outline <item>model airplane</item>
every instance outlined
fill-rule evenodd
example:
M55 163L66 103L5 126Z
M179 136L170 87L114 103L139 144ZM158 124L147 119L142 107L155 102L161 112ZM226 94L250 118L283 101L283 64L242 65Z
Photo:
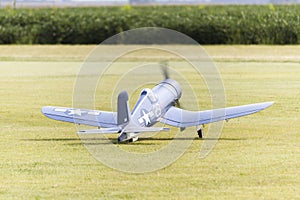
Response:
M52 119L61 121L98 127L98 129L87 130L79 131L80 134L106 134L119 133L118 140L120 142L128 141L133 142L138 141L138 134L145 132L151 132L166 131L170 128L160 127L153 127L153 125L159 122L184 129L184 128L194 126L198 127L202 125L223 120L227 120L252 114L260 111L272 105L274 102L267 102L255 104L251 104L242 106L230 107L222 109L199 111L190 111L175 107L176 104L181 97L182 91L178 82L169 78L168 73L164 70L165 79L152 89L143 89L137 102L131 113L129 108L128 95L126 91L121 92L118 96L117 112L111 112L96 110L91 110L71 108L57 107L47 106L42 108L42 113L46 116ZM196 131L201 139L202 137L202 127ZM216 116L212 113L221 111L224 114Z

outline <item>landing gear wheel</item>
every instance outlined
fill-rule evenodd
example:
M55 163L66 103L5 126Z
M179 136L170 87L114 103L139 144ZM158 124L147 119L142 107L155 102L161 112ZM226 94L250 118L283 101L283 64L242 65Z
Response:
M202 129L201 127L198 131L197 129L197 131L199 138L203 138Z

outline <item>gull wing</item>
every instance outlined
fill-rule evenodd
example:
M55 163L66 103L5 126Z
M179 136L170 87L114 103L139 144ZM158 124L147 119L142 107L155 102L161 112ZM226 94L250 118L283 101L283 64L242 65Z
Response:
M73 108L57 107L47 106L42 108L42 113L46 116L50 118L55 120L73 123L94 126L109 128L118 126L117 125L117 113L115 112L109 112L105 111L93 110L79 109Z
M160 121L166 124L177 127L185 127L201 125L215 122L244 116L252 114L260 111L267 108L273 104L273 102L265 102L263 103L251 104L247 105L218 109L202 111L190 111L177 108L173 106L169 108L169 109L165 114Z

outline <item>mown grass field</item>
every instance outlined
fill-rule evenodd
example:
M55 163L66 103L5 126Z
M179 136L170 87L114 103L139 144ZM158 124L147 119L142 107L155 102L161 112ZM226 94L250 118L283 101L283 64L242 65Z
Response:
M214 59L221 73L226 91L228 106L239 105L264 101L276 101L272 107L260 113L231 121L225 124L221 137L212 152L204 159L199 159L199 152L204 140L195 139L190 147L181 158L168 167L151 173L139 174L130 174L110 169L93 158L83 145L76 133L75 125L53 121L43 116L40 111L41 107L47 105L72 106L72 96L75 79L84 58L95 46L0 46L0 173L0 199L7 199L131 199L275 199L300 199L300 145L300 59L300 46L206 46L205 48ZM121 148L130 150L135 148L141 151L154 146L167 144L172 137L171 133L162 133L146 140L140 140L133 145L122 145ZM110 101L106 96L104 101Z

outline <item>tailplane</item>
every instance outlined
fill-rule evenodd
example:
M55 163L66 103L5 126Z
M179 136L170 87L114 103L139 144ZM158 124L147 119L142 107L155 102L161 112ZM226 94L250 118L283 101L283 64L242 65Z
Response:
M171 130L169 128L161 127L142 127L136 124L132 121L131 120L131 115L129 107L128 97L128 93L126 91L122 91L118 96L117 111L117 126L108 128L96 129L79 131L78 133L81 134L103 134L120 133L118 140L120 142L129 140L136 141L138 137L136 136L139 134L145 132L152 132L167 131Z

